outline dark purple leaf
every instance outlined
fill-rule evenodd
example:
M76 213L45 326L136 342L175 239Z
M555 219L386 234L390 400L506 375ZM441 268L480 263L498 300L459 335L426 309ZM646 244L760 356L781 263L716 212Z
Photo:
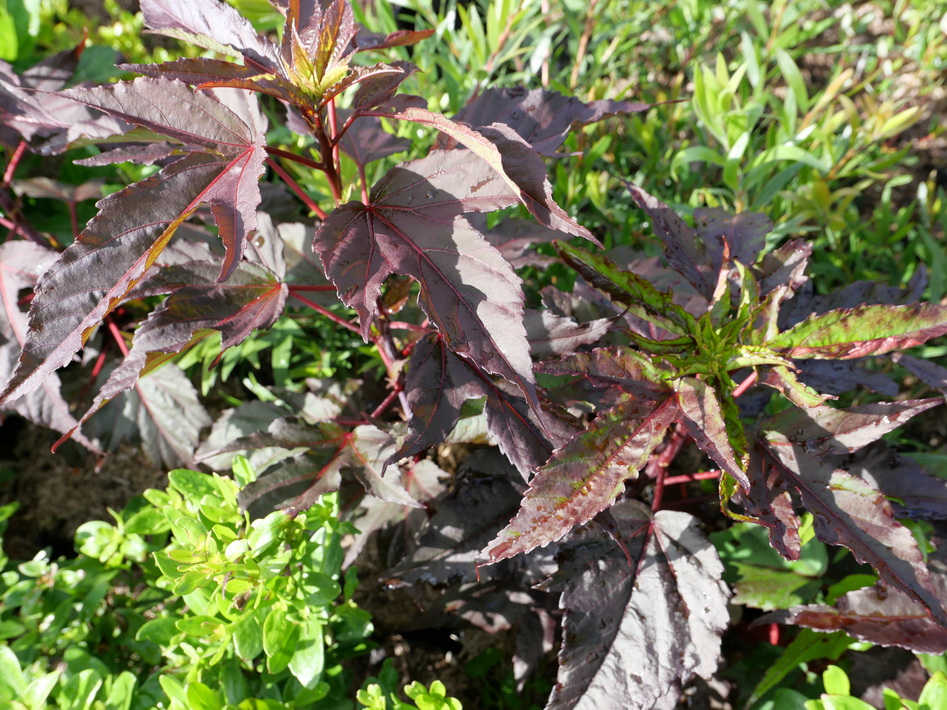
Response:
M476 563L479 552L496 534L517 510L522 492L510 478L502 476L474 476L468 475L453 485L450 493L437 503L437 511L421 530L416 547L393 571L393 575L407 583L449 584L478 581L479 576Z
M897 402L882 402L839 409L823 405L800 409L787 410L764 421L760 426L761 431L776 431L793 446L801 447L808 454L817 456L850 453L864 447L905 423L913 417L943 403L941 398L922 399Z
M345 133L339 143L341 149L360 165L366 165L371 162L408 149L411 145L407 139L397 137L383 129L380 118L372 117L364 117L355 121Z
M271 447L279 447L289 450L306 447L320 460L325 461L324 470L347 470L352 472L369 493L387 502L418 507L418 503L410 497L397 480L401 472L393 466L384 476L385 462L395 449L395 442L389 435L370 425L358 426L351 433L340 426L330 422L311 424L299 418L286 417L272 422L266 432L258 432L231 442L212 453Z
M798 560L800 556L801 544L799 533L801 522L795 511L795 506L791 493L793 489L792 481L783 474L783 468L769 457L759 451L751 451L750 465L747 470L750 485L749 492L738 491L732 499L742 505L750 519L754 520L768 529L770 543L777 552L788 560Z
M625 397L616 406L600 412L586 431L578 433L570 442L555 451L549 462L537 471L523 499L520 510L510 523L482 553L491 564L558 540L575 526L589 521L597 514L612 505L624 489L624 480L637 476L639 470L646 465L651 454L662 441L669 426L681 416L677 398L672 395L656 403Z
M919 464L910 458L899 454L884 444L878 443L860 451L846 467L851 474L862 478L893 499L892 503L899 516L932 520L947 520L947 480L925 473Z
M901 365L926 385L947 394L947 369L932 362L900 353L894 353L891 357L893 361Z
M273 511L279 509L306 510L323 494L338 490L341 480L339 462L332 458L304 453L279 462L261 472L257 479L242 489L238 495L239 506L248 512L252 518L264 517Z
M750 485L746 472L749 460L745 439L742 431L738 432L740 443L735 449L733 440L737 435L734 429L740 426L739 421L731 423L727 421L716 391L702 380L687 377L680 379L676 384L676 395L685 428L703 452L707 454L721 469L738 481L744 490L749 490Z
M508 392L503 386L484 377L471 362L455 355L438 336L428 336L418 342L411 359L406 382L407 395L412 414L409 424L409 431L401 448L388 462L418 453L444 440L457 423L463 403L468 399L486 397L485 411L489 432L494 435L501 450L516 467L525 479L539 466L546 462L556 446L566 441L574 432L569 425L544 412L541 417L522 399Z
M787 292L783 298L787 298L809 281L805 271L812 253L812 245L802 240L797 238L764 255L759 265L757 275L761 295L765 296L775 289L780 286L786 287Z
M832 395L837 395L852 391L859 387L864 387L870 390L889 397L895 397L900 391L900 386L881 370L868 369L865 365L869 360L855 359L853 360L803 360L795 363L800 381L820 392Z
M21 241L9 241L0 245L0 356L0 379L5 380L12 374L26 336L28 327L26 314L21 311L17 301L21 290L33 288L40 276L57 257L56 252L31 242ZM13 411L34 423L65 433L75 428L78 424L60 391L60 380L54 372L43 381L37 390L3 407L9 411ZM91 451L99 452L98 447L81 435L76 440Z
M499 221L492 229L487 227L486 215L472 215L469 219L474 226L482 232L487 241L497 248L516 269L526 266L546 267L556 259L533 252L530 248L536 244L547 243L567 237L564 233L550 229L532 220L507 217Z
M399 30L385 35L367 32L363 30L358 32L355 38L355 42L358 52L385 49L398 46L409 46L429 37L434 34L435 29L426 29L424 30Z
M133 337L131 350L119 367L112 372L81 421L85 421L108 400L134 386L138 378L188 345L201 330L215 330L221 333L221 352L242 342L255 330L270 328L283 311L288 289L267 268L242 261L226 283L215 282L218 266L213 262L196 262L186 265L165 267L150 282L161 281L172 294L159 307L150 313Z
M666 395L669 389L662 377L663 372L646 356L631 348L620 346L597 348L587 353L576 353L558 360L549 361L538 364L536 371L554 375L572 375L586 379L596 387L615 387L631 394L650 399L656 399Z
M183 372L174 363L169 363L138 380L133 389L120 394L99 411L98 415L89 420L86 428L112 449L124 440L140 440L147 457L153 464L167 468L192 467L201 429L212 422L198 399L198 394Z
M557 315L547 310L538 311L527 308L524 322L531 351L534 356L540 358L568 355L576 351L579 347L596 343L608 332L614 321L613 319L598 319L580 324L569 318Z
M724 239L730 250L730 258L748 266L754 264L765 245L765 236L774 229L772 221L763 214L749 212L734 214L715 208L699 208L694 211L695 228L703 241L712 264L719 266L722 262Z
M650 217L654 234L665 244L665 254L671 267L686 277L700 294L710 300L715 292L715 275L719 268L719 264L713 264L697 231L690 227L669 207L631 183L626 183L633 200Z
M246 96L229 96L240 115L209 95L195 94L181 83L139 78L133 82L102 87L92 90L73 90L76 97L186 143L203 146L207 152L194 152L172 163L157 174L100 200L99 213L40 281L30 312L30 331L19 366L0 397L10 400L36 388L48 374L67 363L102 319L125 297L161 252L176 229L203 202L210 202L227 254L221 274L222 279L234 271L244 248L246 234L256 226L256 206L260 200L257 181L263 169L264 122Z
M820 605L800 606L766 615L759 622L789 623L825 632L843 630L857 639L884 646L896 646L908 649L916 653L941 654L947 651L947 628L932 619L927 609L907 595L884 584L849 592L837 600L835 607ZM947 596L947 584L939 583L941 598Z
M374 497L365 497L352 512L354 516L352 520L358 529L350 546L346 548L343 567L347 567L354 563L367 542L375 532L398 522L402 524L405 535L413 539L428 519L426 511L419 508L386 502ZM452 477L427 458L405 465L401 479L409 496L421 503L427 503L445 491L447 481Z
M15 181L12 185L15 193L22 196L51 199L71 203L75 203L95 199L100 199L103 195L102 189L104 181L93 180L79 185L70 185L47 178L41 177Z
M645 111L652 106L647 104L618 101L596 101L586 104L574 97L568 97L556 92L544 89L528 90L522 87L508 88L491 88L483 92L460 111L453 119L476 128L484 127L496 123L507 125L523 138L537 152L544 155L554 155L572 128L596 122L613 115ZM442 141L443 147L451 147L449 141Z
M464 401L479 396L476 374L449 350L442 338L434 334L421 339L416 345L409 362L405 385L406 393L411 413L408 433L401 447L388 463L416 454L443 441L457 423Z
M542 160L518 135L506 126L499 124L477 131L416 105L415 97L398 96L379 109L359 111L360 115L373 115L409 121L430 126L453 138L487 163L509 187L513 194L544 226L599 243L593 235L569 216L552 198L551 189Z
M372 188L369 205L353 201L335 210L317 231L313 244L344 303L357 309L366 341L385 279L393 273L410 275L420 283L420 303L454 351L472 356L480 366L515 383L535 402L535 386L523 322L523 298L519 279L509 264L463 217L462 212L490 210L510 204L516 197L495 172L472 154L438 150L424 159L393 168Z
M646 710L675 707L683 685L695 675L711 678L719 662L722 633L729 623L727 608L729 593L722 581L723 567L715 550L689 514L663 510L654 515L638 501L623 501L613 508L626 550L613 543L604 554L587 557L582 573L570 578L559 604L564 610L564 642L559 654L560 672L546 710L621 708Z
M937 620L946 619L942 603L932 586L931 577L913 534L895 519L894 510L883 494L863 479L855 477L831 463L809 455L804 447L793 445L784 435L773 432L767 436L767 455L780 471L782 481L793 488L803 507L814 515L816 536L824 542L849 548L858 562L869 564L876 569L883 581L908 594L910 598L927 607Z
M224 45L262 67L274 68L280 65L276 47L258 34L251 24L232 7L218 0L204 0L193 2L186 0L141 0L141 8L147 27L162 34L185 40L216 51Z

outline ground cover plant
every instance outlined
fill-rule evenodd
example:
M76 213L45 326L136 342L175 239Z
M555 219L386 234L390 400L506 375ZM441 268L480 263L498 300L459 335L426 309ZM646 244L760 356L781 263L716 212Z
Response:
M609 116L649 133L657 102L604 97L584 102L553 90L516 87L517 72L492 73L518 57L540 14L530 5L508 35L501 28L511 9L498 2L480 29L482 74L465 74L443 60L427 72L481 84L467 102L406 92L424 86L408 56L424 64L423 42L450 41L445 27L364 32L347 2L277 4L282 32L266 37L226 4L145 0L144 23L154 31L189 42L192 51L168 62L123 64L139 78L64 89L82 56L76 49L2 76L3 140L9 147L2 206L10 235L0 248L6 406L96 451L137 435L155 462L227 470L244 453L260 476L229 492L252 519L291 527L337 492L356 527L345 563L351 563L371 532L397 524L403 541L384 577L389 587L443 585L449 590L427 609L427 622L458 618L486 629L515 628L517 680L535 670L561 618L560 667L546 707L673 706L687 683L716 672L733 584L740 603L773 613L756 623L785 623L840 635L799 634L795 660L831 637L840 653L857 639L934 654L946 650L943 562L944 483L881 439L943 399L905 396L891 372L895 362L935 390L943 389L944 370L901 352L947 333L947 306L918 300L928 287L923 269L898 284L811 282L812 245L761 213L799 176L871 143L843 146L800 87L791 83L802 123L824 120L816 141L840 155L771 150L757 127L768 69L728 69L725 58L696 74L695 97L708 145L685 147L665 170L696 173L696 162L719 166L723 186L684 220L632 171L614 176L621 193L589 190L600 205L646 215L659 247L635 253L606 229L588 230L552 194L576 192L562 153L602 157L608 146L583 144ZM156 557L178 597L211 575L218 609L173 629L216 640L205 655L188 640L188 657L221 661L230 617L250 588L207 560L237 538L240 514L211 506L174 534L188 544ZM78 206L102 187L12 180L18 169L67 152L87 171L130 161L129 183L104 197L75 241L39 230L21 211L27 198L59 197L70 226L80 224ZM267 351L267 377L246 377L256 400L236 405L213 421L182 367L203 366L203 388ZM669 508L672 486L700 485L734 527L707 537L695 512ZM450 481L428 455L443 443L496 443L505 458L476 457ZM266 671L316 693L323 676L273 645ZM285 633L328 639L322 620L285 601ZM824 585L828 557L822 542L851 551L849 572ZM866 178L892 163L890 154L864 164L853 159L839 180ZM331 355L358 339L370 346L358 360L361 378ZM765 676L749 700L760 700L795 667L787 663ZM668 469L693 444L706 458L680 477ZM765 140L782 144L794 120L789 103ZM382 707L394 682L360 692L359 702ZM313 226L286 204L292 194L317 221ZM77 415L67 402L75 381L86 410ZM460 12L464 29L481 22L474 8ZM910 123L902 112L876 138ZM272 547L272 570L293 565ZM769 59L791 77L786 51ZM300 555L309 548L301 532L290 541ZM812 216L787 197L785 211Z

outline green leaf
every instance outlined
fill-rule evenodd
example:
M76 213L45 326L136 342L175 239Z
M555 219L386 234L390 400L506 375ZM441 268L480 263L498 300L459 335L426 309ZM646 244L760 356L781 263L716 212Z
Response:
M213 690L206 685L198 681L193 681L187 684L186 695L189 710L222 710L224 703L218 692Z
M938 670L929 680L924 687L918 699L918 702L923 710L939 710L943 708L947 708L947 675Z
M279 673L287 668L295 652L301 632L301 624L289 616L286 610L275 607L268 614L263 624L263 650L267 657L267 669L269 673L275 674Z
M0 697L12 700L20 696L26 688L26 682L21 671L19 661L13 651L6 644L0 647Z
M296 647L289 664L289 669L300 683L307 689L314 689L319 682L324 668L324 650L323 625L315 616L311 616L299 624L299 635Z
M839 309L812 316L769 341L768 346L791 358L846 359L883 354L891 351L910 348L947 333L947 306L932 304L914 304L905 306L869 305L846 309Z
M233 633L234 646L237 656L244 661L250 663L263 651L263 618L271 610L267 607L246 612L237 623Z
M187 469L177 469L168 473L169 485L183 494L185 498L197 502L207 495L215 498L219 497L219 492L211 476L207 474Z
M818 659L836 660L853 644L858 642L844 632L820 633L803 627L797 636L784 651L778 660L770 666L754 690L748 704L752 704L768 692L801 664Z
M134 696L134 692L137 681L135 675L128 671L124 671L116 677L111 677L105 703L105 710L129 710Z

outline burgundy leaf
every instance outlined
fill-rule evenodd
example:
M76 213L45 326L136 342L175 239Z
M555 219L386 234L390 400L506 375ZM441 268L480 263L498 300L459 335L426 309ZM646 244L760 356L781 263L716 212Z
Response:
M564 641L559 655L560 671L546 710L590 710L622 707L630 710L675 707L683 685L695 675L711 678L719 662L722 633L730 621L726 606L730 594L722 581L723 565L693 517L682 512L661 511L654 515L638 501L622 501L611 510L618 522L625 549L613 543L604 554L589 557L582 572L569 580L559 603L564 610Z
M394 61L389 65L393 68L401 71L395 72L388 72L375 74L362 80L352 100L352 109L370 109L387 102L394 96L399 86L412 74L418 70L415 65L402 61Z
M502 383L490 383L480 375L480 390L487 395L485 411L489 432L494 436L501 451L515 466L525 481L538 468L547 462L555 449L565 444L575 433L575 427L565 420L529 406L524 399L515 395Z
M728 432L728 425L716 391L704 382L695 378L686 377L678 381L676 394L682 416L682 420L688 432L701 449L724 471L738 481L744 490L750 490L750 484L746 472L749 460L746 450L736 452L731 442L732 434Z
M889 397L895 397L900 391L900 386L883 371L866 367L868 359L855 359L853 360L802 360L795 363L799 380L817 391L832 395L838 395L862 387Z
M412 499L396 479L399 474L398 469L392 467L387 475L383 475L386 459L394 452L395 442L390 436L370 425L363 425L350 432L336 424L329 422L311 424L300 418L286 417L271 422L266 432L257 432L247 437L233 441L213 453L270 447L281 447L287 449L307 448L318 458L325 461L324 470L350 470L363 485L369 493L387 502L418 507L418 502Z
M579 347L595 343L607 333L613 323L613 319L598 319L579 324L570 318L557 315L547 310L538 311L527 308L524 322L531 351L534 356L541 358L573 354Z
M372 188L369 205L353 201L335 210L316 233L313 248L320 254L328 277L334 282L344 303L357 309L366 341L385 279L393 273L410 275L419 282L421 305L455 351L473 357L480 366L515 383L536 403L534 380L522 318L523 297L518 276L497 251L461 216L463 212L489 210L509 204L513 196L505 183L489 167L470 153L438 151L423 159L393 168Z
M514 131L500 123L479 131L451 121L442 115L417 106L412 96L396 96L384 106L377 109L358 111L362 115L372 115L410 121L430 126L449 136L470 150L489 165L509 186L514 196L545 226L598 243L594 236L565 213L552 199L551 189L542 160Z
M352 125L345 133L339 143L339 147L360 165L366 165L370 162L378 160L398 152L404 151L411 147L410 141L406 139L397 137L383 129L380 119L373 117L364 117L356 121Z
M106 401L134 386L141 373L152 369L154 361L162 362L167 357L153 358L156 353L175 354L188 345L200 330L216 330L221 333L221 352L242 342L255 330L269 328L283 312L288 289L267 268L242 261L229 280L221 284L216 282L217 267L215 263L197 262L186 265L166 267L159 275L161 281L171 284L172 295L159 307L150 313L133 338L131 350L119 367L112 372L81 421L85 421Z
M455 116L454 120L478 128L497 123L507 125L523 138L537 153L553 156L573 128L602 120L608 116L645 111L652 106L647 104L618 101L596 101L586 104L576 98L545 89L528 90L522 87L508 88L491 88L481 93ZM450 147L449 141L443 141L444 147Z
M757 278L759 283L761 295L765 296L778 287L783 286L787 288L786 299L810 280L805 271L812 253L812 247L810 243L797 238L764 255L757 269Z
M765 236L774 229L772 221L763 214L749 212L733 214L721 209L713 208L699 208L694 211L695 229L702 239L712 264L719 268L722 262L724 239L730 250L730 258L745 265L753 265L765 246Z
M814 629L823 632L844 631L857 639L884 646L898 646L918 653L941 654L947 651L947 628L932 619L927 609L907 595L884 584L849 592L837 600L835 607L823 605L811 605L794 607L786 611L775 612L759 619L760 623L789 623ZM940 585L942 599L947 593L947 584Z
M871 305L835 310L812 316L769 341L767 345L790 358L848 359L883 354L891 351L910 348L947 333L947 307L935 304L915 304L906 306Z
M486 215L474 215L469 218L473 225L483 233L486 239L501 252L506 259L516 268L527 266L545 267L554 261L554 257L538 254L531 249L534 244L548 243L566 237L564 233L552 230L532 220L507 217L498 222L493 228L488 228Z
M78 185L70 185L47 178L40 177L23 180L14 181L12 186L16 195L50 199L69 203L73 203L101 198L104 181L94 180Z
M665 254L671 267L686 277L701 295L710 300L714 292L715 276L720 264L713 264L697 231L690 227L669 207L631 183L625 183L633 199L651 219L654 233L665 245Z
M394 568L394 576L407 583L453 584L459 582L475 582L480 578L476 564L478 553L496 534L516 511L522 493L509 478L502 476L477 476L467 475L454 484L446 497L437 502L437 511L420 530L417 547Z
M626 392L650 399L660 398L668 392L669 387L663 380L664 371L655 366L650 358L629 347L621 346L597 348L587 353L575 353L557 360L540 363L536 371L554 375L573 375L589 380L593 385L601 387L616 387Z
M925 473L919 464L910 458L899 454L883 443L876 443L858 453L851 462L846 464L849 473L864 479L891 498L898 515L931 520L947 520L947 480Z
M394 523L401 522L404 533L412 539L428 520L427 511L416 507L412 507L386 502L374 497L367 497L351 510L354 516L352 520L358 529L350 546L346 547L343 569L354 563L361 551L374 533ZM405 466L402 481L409 496L420 503L426 503L438 496L446 490L446 482L452 477L427 458Z
M936 620L947 620L942 602L933 588L930 575L916 541L909 529L897 522L892 507L883 494L863 479L857 478L827 462L808 455L803 447L794 445L782 435L771 433L768 437L768 455L780 470L784 480L795 489L803 507L814 515L816 536L823 542L848 547L858 562L869 564L877 570L882 580L909 595L911 599L927 607Z
M784 475L782 466L775 462L769 457L759 451L751 451L750 465L747 470L750 485L749 492L738 491L732 500L740 502L749 516L768 529L770 543L777 552L788 560L798 560L801 552L801 543L799 532L801 521L797 515L791 493L793 489L792 481Z
M201 429L212 422L198 399L198 394L183 372L174 363L170 363L139 379L133 389L116 397L93 418L86 427L110 448L114 448L124 440L140 440L147 457L153 464L170 469L183 466L192 467Z
M355 42L358 52L385 49L400 46L410 46L429 37L434 34L435 29L426 29L424 30L398 30L386 35L359 31L355 38Z
M250 126L231 109L208 95L194 94L181 83L140 78L131 83L111 85L92 90L73 90L76 96L180 140L206 147L206 152L194 152L171 163L160 172L99 201L99 213L41 279L30 312L30 332L18 368L0 397L10 400L36 388L49 373L66 364L100 322L134 286L164 248L176 229L203 202L210 202L228 253L220 277L232 274L243 251L247 233L256 226L255 208L260 199L257 181L263 169L263 124ZM256 110L244 95L241 113L252 117Z
M274 68L280 65L275 45L260 36L249 22L232 7L219 0L202 0L195 2L188 0L141 0L141 9L147 26L154 31L173 37L182 38L209 49L217 50L224 45L262 67Z
M306 105L308 101L306 93L281 74L263 73L255 66L246 66L223 60L204 58L182 58L160 64L121 64L123 70L137 73L156 78L181 81L201 88L224 87L257 91L299 105Z
M274 402L264 402L253 399L242 404L237 408L225 410L214 422L211 430L196 452L195 459L213 470L226 470L231 468L236 452L230 452L215 455L214 452L219 450L232 441L246 437L257 431L265 431L272 422L286 415L288 410ZM250 463L254 470L261 472L274 461L256 456L258 452L254 450L249 457Z
M457 423L464 402L479 395L476 374L448 349L442 337L433 334L418 341L409 362L405 385L406 392L411 414L408 433L402 445L387 463L419 453L441 442Z
M0 245L0 340L0 379L5 380L12 374L27 334L28 327L26 314L20 311L18 299L20 290L33 288L38 278L58 256L56 252L31 242L21 241L9 241ZM6 404L3 408L15 412L34 423L64 433L76 427L77 423L60 391L60 380L54 372L43 381L38 389L11 403ZM100 449L82 435L75 439L90 450L98 453Z
M146 145L138 145L120 146L112 149L106 150L98 155L74 161L76 164L91 167L97 167L122 162L132 162L144 165L150 165L167 159L182 148L178 145L170 143L154 143Z
M651 403L625 397L616 406L600 412L587 430L578 434L566 445L556 450L548 463L537 471L523 499L521 508L511 522L482 553L491 564L560 539L575 526L587 522L613 503L624 489L624 480L637 476L638 471L645 466L651 454L663 440L667 429L681 415L677 399L670 395L658 403Z
M305 510L312 506L321 495L338 490L341 480L339 460L308 454L298 454L292 458L281 461L261 472L257 479L242 489L238 495L238 504L254 518L260 518L278 509Z
M900 353L896 353L891 356L892 360L902 366L926 385L947 394L947 369L930 361L924 360Z
M770 418L759 425L762 431L771 431L780 433L777 441L787 440L791 446L800 446L809 454L817 455L850 453L866 446L905 423L911 418L942 403L942 398L921 399L896 402L882 402L840 409L822 405L801 409L790 409Z

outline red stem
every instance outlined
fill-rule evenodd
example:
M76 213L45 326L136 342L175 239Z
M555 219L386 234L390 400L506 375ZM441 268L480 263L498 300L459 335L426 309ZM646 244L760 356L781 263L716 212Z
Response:
M27 144L25 141L21 141L15 150L4 172L2 184L5 187L11 184L16 168L27 148Z
M318 205L281 166L276 161L271 158L267 158L266 162L284 181L287 185L306 205L311 210L322 220L326 219L327 215Z
M733 391L733 397L736 398L745 393L752 385L756 383L758 375L757 371L753 370Z
M378 407L374 410L370 416L372 420L379 418L390 406L398 397L400 392L400 388L392 390Z
M306 166L321 171L325 171L325 166L323 162L313 160L297 154L270 146L266 146L265 150L270 155L283 158Z
M289 289L291 293L300 292L326 292L335 291L336 287L333 285L290 285Z
M358 334L361 334L360 328L340 317L322 306L299 294L291 291L291 295L317 312L331 320L337 324Z
M688 474L667 477L664 482L667 485L681 484L701 480L709 480L718 478L720 474L720 470L714 470Z
M128 355L128 348L123 336L119 328L111 318L106 318L107 327L114 338L124 357Z

